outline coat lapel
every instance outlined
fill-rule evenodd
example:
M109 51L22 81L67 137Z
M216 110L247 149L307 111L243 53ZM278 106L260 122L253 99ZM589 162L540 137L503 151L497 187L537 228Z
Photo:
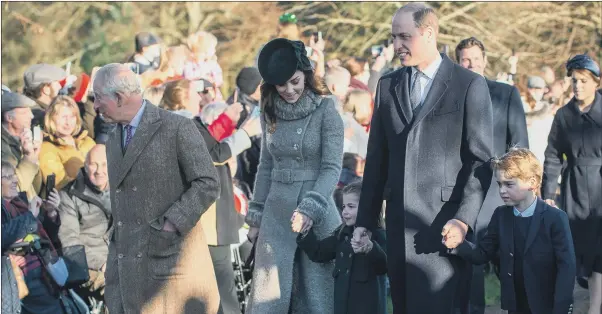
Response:
M107 155L109 163L109 166L112 170L108 173L116 173L119 169L123 159L122 140L122 129L121 125L117 124L110 135L110 137L106 144L107 144Z
M446 56L442 54L442 61L438 70L434 78L430 89L416 115L414 125L418 124L423 118L433 110L442 98L448 87L448 82L451 78L452 73L453 69L453 64L451 60Z
M500 230L506 230L508 233L503 234L502 238L505 242L508 248L508 252L514 252L514 231L513 208L510 206L505 206L508 208L504 212L502 223Z
M542 212L544 208L543 205L543 201L537 199L537 203L534 214L533 214L526 240L525 245L525 253L527 252L530 246L534 241L539 230L541 224L542 218Z
M147 103L139 125L126 150L118 172L118 177L115 183L116 188L121 183L142 151L146 146L155 133L161 125L158 108L151 104Z
M394 80L393 84L390 85L390 91L394 96L394 98L396 105L401 112L401 116L405 119L404 123L408 125L412 119L413 115L411 107L410 99L409 94L409 89L411 69L410 67L406 67L401 71L400 75L396 76Z

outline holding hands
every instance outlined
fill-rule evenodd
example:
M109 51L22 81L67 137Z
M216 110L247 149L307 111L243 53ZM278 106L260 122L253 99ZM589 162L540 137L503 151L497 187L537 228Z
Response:
M468 226L460 220L454 219L450 219L443 228L441 233L442 237L442 243L449 249L454 249L463 242L465 238L468 231Z
M292 230L296 233L300 233L304 234L308 232L309 230L313 225L313 220L306 215L302 213L297 210L295 210L291 218Z
M367 253L371 251L373 247L373 243L370 238L371 236L371 232L362 227L357 227L354 231L353 237L351 241L351 245L353 250L355 254L363 253Z

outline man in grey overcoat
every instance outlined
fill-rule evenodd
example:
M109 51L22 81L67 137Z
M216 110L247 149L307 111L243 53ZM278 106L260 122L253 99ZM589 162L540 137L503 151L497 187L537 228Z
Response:
M219 194L219 184L216 170L202 138L192 120L160 109L142 98L140 84L135 74L126 66L119 64L109 64L99 70L94 81L95 105L105 120L119 124L110 135L107 144L108 171L114 229L110 239L106 273L105 301L111 314L132 313L217 313L220 300L211 259L199 219L201 215L216 199Z
M382 77L378 84L368 146L368 150L354 239L357 242L366 231L376 229L382 203L386 199L386 219L388 271L394 314L454 313L454 307L467 309L468 300L455 304L456 291L460 283L470 275L470 268L467 262L456 256L449 256L443 242L456 247L474 227L491 179L488 161L492 156L492 106L486 82L483 77L457 65L437 51L438 20L433 10L422 3L408 3L397 11L392 20L392 35L394 48L404 67Z

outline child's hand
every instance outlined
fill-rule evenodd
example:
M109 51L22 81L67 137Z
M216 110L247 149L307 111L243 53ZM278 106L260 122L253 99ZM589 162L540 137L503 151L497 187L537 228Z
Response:
M363 253L369 253L373 246L372 240L371 242L370 237L366 232L360 239L361 240L357 241L354 239L351 240L351 245L354 252L354 253L358 254Z

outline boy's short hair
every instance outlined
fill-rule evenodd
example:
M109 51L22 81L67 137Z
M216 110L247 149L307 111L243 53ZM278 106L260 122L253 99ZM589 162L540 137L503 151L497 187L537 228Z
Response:
M525 148L520 148L512 147L504 156L492 159L492 167L494 171L500 171L507 177L513 179L519 179L525 181L532 177L535 177L537 188L541 185L543 173L543 168L540 161L537 158L531 151Z

